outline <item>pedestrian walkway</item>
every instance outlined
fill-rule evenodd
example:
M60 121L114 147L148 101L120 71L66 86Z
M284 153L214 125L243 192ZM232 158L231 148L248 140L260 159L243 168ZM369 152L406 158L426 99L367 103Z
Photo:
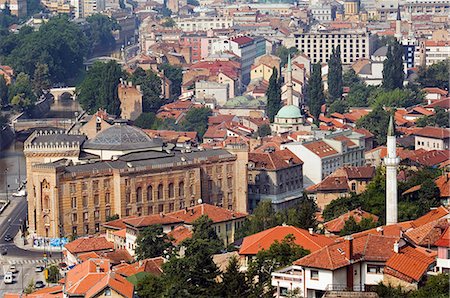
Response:
M13 264L18 265L35 264L39 264L43 265L46 263L41 259L8 259L6 260L10 265ZM62 259L58 258L54 259L48 259L47 262L48 265L53 264L57 264L63 261Z

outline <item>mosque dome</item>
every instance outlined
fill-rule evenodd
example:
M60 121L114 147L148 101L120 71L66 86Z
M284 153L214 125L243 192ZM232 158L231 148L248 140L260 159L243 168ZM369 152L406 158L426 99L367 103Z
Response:
M294 105L286 105L279 110L276 116L276 118L291 119L301 118L302 116L300 108Z
M136 127L123 124L116 124L99 133L92 139L87 141L83 147L86 149L111 150L118 151L124 151L160 147L164 144L161 139L154 139L150 137L142 130Z

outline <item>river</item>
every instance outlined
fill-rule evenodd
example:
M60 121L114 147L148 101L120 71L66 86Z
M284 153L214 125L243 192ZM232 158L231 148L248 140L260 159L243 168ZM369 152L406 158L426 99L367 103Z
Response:
M20 182L26 179L26 174L25 157L23 153L23 142L15 140L8 148L0 151L0 198L4 199L6 196L6 190L11 198L11 193L16 192ZM69 99L54 102L51 107L51 110L42 118L74 118L75 112L81 112L81 108L78 102Z

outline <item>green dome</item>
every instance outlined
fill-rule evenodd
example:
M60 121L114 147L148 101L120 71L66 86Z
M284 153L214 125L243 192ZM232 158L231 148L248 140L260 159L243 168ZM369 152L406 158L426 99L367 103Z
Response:
M278 112L276 116L278 118L287 118L291 119L300 118L302 117L301 113L300 108L294 105L289 105L282 107Z

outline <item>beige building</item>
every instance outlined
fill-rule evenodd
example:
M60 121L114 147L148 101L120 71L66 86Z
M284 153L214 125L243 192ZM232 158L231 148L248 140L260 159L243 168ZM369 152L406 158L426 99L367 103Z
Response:
M370 34L367 30L359 29L346 30L320 30L294 34L296 48L311 59L311 63L327 63L332 54L332 50L339 45L341 50L341 60L343 64L348 65L362 58L370 59L370 53L371 41Z
M280 74L280 58L276 57L277 56L267 54L256 58L255 61L252 66L250 75L250 79L253 80L261 79L268 82L273 72L273 70L274 66L277 70L279 76Z
M435 150L449 150L450 140L450 130L446 128L430 127L428 126L421 129L414 133L415 137L415 150L424 149L428 151Z
M118 86L118 96L121 103L121 118L134 121L142 114L142 94L140 86L133 86L131 82L125 83L121 82Z
M103 231L101 224L109 217L116 214L120 217L135 215L144 215L181 210L187 207L197 205L200 201L238 211L246 212L247 208L246 188L241 186L242 179L246 180L246 155L238 149L234 149L236 155L224 150L180 151L172 151L170 144L166 147L160 139L151 138L139 129L122 124L113 126L99 133L95 138L87 140L84 135L69 135L56 132L34 132L24 144L24 152L26 157L29 225L30 232L39 236L56 237L71 235L87 235Z
M25 0L0 0L0 9L5 9L7 5L8 6L11 12L11 14L16 16L20 18L26 17L27 15L27 1Z

